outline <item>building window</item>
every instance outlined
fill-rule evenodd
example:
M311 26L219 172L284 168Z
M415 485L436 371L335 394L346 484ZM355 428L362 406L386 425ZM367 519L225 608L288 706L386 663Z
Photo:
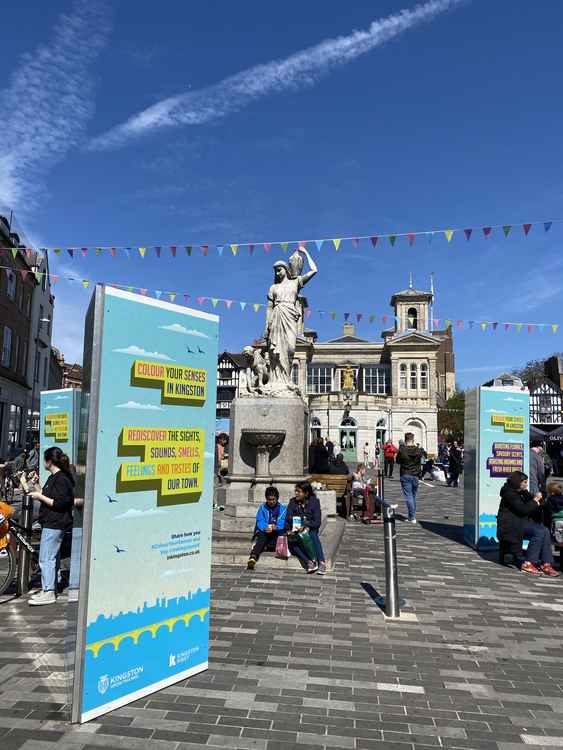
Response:
M428 390L428 366L425 362L420 365L420 388L423 392Z
M407 388L407 368L406 364L401 364L400 367L400 388L406 390Z
M321 438L321 425L319 417L312 417L310 423L311 441Z
M384 366L367 366L363 368L364 378L364 392L369 394L380 395L384 395L388 393L388 368Z
M12 330L8 327L4 325L3 335L2 358L1 362L3 367L10 368L11 362L12 340Z
M292 383L297 386L299 385L299 364L295 362L294 362L292 366L291 377Z
M417 330L418 328L418 312L416 308L413 307L408 309L407 313L408 321L408 327Z
M8 434L9 445L18 445L22 443L21 437L22 407L17 405L11 404L9 413Z
M6 291L7 295L11 300L15 300L16 294L16 274L11 270L7 270L7 287Z
M329 393L332 389L332 367L328 366L309 366L307 374L307 384L308 392L315 394Z
M416 390L418 385L418 374L417 369L418 371L417 365L413 363L410 366L410 390Z

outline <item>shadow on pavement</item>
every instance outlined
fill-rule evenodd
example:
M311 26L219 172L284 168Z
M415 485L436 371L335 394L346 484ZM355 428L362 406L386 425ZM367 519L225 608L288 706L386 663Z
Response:
M463 537L463 526L458 525L451 523L436 522L419 520L419 525L426 530L468 547Z

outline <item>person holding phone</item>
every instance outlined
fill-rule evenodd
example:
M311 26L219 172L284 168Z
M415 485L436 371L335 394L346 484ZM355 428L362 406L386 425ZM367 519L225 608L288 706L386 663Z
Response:
M39 562L41 570L42 590L30 598L29 604L33 606L47 605L55 603L58 571L60 559L60 551L65 533L72 528L72 512L74 500L74 479L72 475L68 456L59 448L55 446L44 451L44 467L50 474L42 490L29 492L29 497L41 503L38 520L42 527L39 557Z

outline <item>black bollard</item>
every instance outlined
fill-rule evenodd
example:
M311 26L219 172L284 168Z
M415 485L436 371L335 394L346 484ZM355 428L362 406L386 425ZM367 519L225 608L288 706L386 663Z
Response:
M400 605L398 579L397 565L396 534L394 507L387 504L383 506L384 526L384 539L386 582L385 611L386 616L390 618L400 618Z
M29 574L31 553L24 544L19 544L19 555L17 577L16 583L17 589L17 595L20 596L27 594L29 589ZM20 520L20 525L24 528L26 540L31 543L32 528L33 520L33 500L29 495L25 494L22 501Z

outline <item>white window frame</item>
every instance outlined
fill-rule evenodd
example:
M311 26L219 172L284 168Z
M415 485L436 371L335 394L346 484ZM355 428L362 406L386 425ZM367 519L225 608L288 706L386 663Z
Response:
M408 382L409 384L409 390L414 391L418 390L418 364L414 363L410 363L409 370L408 374L409 374Z
M428 391L428 384L429 380L428 378L429 368L427 363L424 362L420 364L419 371L419 382L421 391Z
M408 368L406 363L401 363L399 366L399 384L400 390L408 390Z
M333 388L334 371L334 367L329 365L318 364L308 365L307 374L307 392L311 394L316 394L320 395L332 392ZM321 370L325 371L322 376L323 382L321 389L321 381L320 372ZM328 371L328 377L326 372L326 371Z
M372 395L388 395L388 390L389 368L380 364L378 365L364 365L363 370L363 389L364 393Z

